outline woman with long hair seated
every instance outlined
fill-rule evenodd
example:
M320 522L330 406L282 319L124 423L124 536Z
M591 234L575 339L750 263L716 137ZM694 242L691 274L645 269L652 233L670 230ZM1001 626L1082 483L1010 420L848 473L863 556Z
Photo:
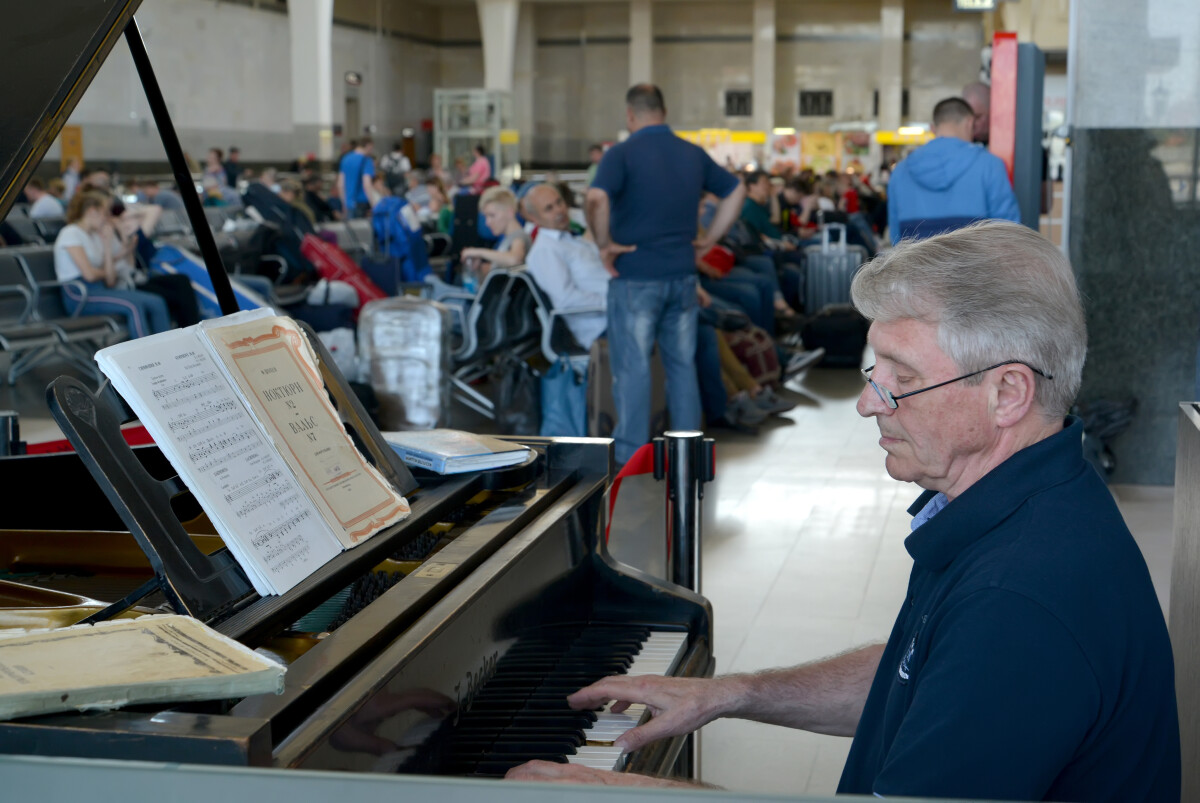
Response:
M136 338L168 330L171 326L167 305L162 297L126 286L116 267L121 255L114 247L116 236L111 214L112 199L105 193L92 190L76 192L67 209L67 223L55 240L54 253L56 274L59 281L68 282L62 289L64 307L73 314L121 315L125 318L130 336ZM83 283L83 289L73 279Z

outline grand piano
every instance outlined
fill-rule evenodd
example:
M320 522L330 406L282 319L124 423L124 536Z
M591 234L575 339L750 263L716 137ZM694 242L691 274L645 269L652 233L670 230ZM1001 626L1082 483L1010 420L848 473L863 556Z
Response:
M331 398L367 456L411 500L412 517L338 557L284 596L258 597L156 446L129 447L121 436L122 407L112 391L62 377L47 389L47 401L77 453L0 459L0 484L8 501L0 530L0 627L69 623L166 611L187 613L251 647L272 654L288 665L285 693L199 704L129 707L114 712L58 714L0 723L0 770L12 778L56 777L54 766L16 756L58 757L67 775L99 758L123 763L96 765L97 779L115 766L131 773L164 769L131 761L389 774L396 779L432 776L494 778L531 757L660 774L691 772L684 739L665 740L622 759L608 745L631 717L567 710L563 696L601 676L627 672L703 677L713 673L711 608L701 596L613 561L604 546L605 494L612 470L609 441L525 439L534 456L511 469L448 477L414 476L393 456L322 348L318 346ZM0 59L12 74L31 75L29 85L10 85L7 120L0 126L0 215L2 219L109 51L124 35L135 61L218 295L229 288L133 17L140 0L58 0L7 9L9 31L62 27L66 32L53 49L37 36L16 37Z

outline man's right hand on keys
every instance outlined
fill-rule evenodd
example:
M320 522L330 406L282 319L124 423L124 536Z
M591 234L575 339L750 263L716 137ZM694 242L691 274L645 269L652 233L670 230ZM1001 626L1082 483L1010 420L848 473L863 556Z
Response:
M569 696L568 703L574 709L594 709L613 701L612 712L621 713L632 704L645 704L653 716L650 720L618 737L614 744L629 753L659 739L690 733L722 715L728 710L730 692L720 680L669 677L642 675L638 676L614 676L603 679Z

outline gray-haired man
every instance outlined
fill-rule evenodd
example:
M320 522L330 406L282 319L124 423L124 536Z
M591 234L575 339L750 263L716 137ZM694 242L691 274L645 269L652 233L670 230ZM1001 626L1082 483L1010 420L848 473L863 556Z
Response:
M607 678L569 697L572 706L588 709L611 700L645 703L656 716L618 740L629 751L662 737L689 732L718 717L737 717L854 738L838 791L842 793L1022 800L1177 801L1180 794L1180 750L1171 649L1163 616L1141 555L1101 478L1082 457L1080 421L1065 416L1078 389L1086 350L1084 318L1071 267L1058 249L1030 229L996 221L896 247L860 270L853 283L853 302L872 322L869 339L877 357L858 402L859 414L877 420L889 475L926 489L909 510L915 516L905 546L914 559L910 585L888 642L797 668L705 680L646 677ZM512 770L511 777L655 785L675 782L594 772L576 766L531 763Z

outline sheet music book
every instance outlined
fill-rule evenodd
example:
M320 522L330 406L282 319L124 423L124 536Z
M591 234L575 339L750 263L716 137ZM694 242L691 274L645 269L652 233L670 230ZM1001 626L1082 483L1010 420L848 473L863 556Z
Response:
M264 309L245 312L109 347L96 353L96 362L141 421L211 519L216 530L260 594L283 594L341 551L410 515L408 503L363 457L348 436L325 391L314 352L294 322Z
M491 469L517 464L525 460L529 450L526 446L483 435L479 435L450 429L436 429L424 431L398 431L382 433L385 440L407 465L423 468L442 474L450 474Z
M282 692L286 668L187 616L165 614L39 631L0 633L0 720L72 710L101 710L139 703L209 700Z

